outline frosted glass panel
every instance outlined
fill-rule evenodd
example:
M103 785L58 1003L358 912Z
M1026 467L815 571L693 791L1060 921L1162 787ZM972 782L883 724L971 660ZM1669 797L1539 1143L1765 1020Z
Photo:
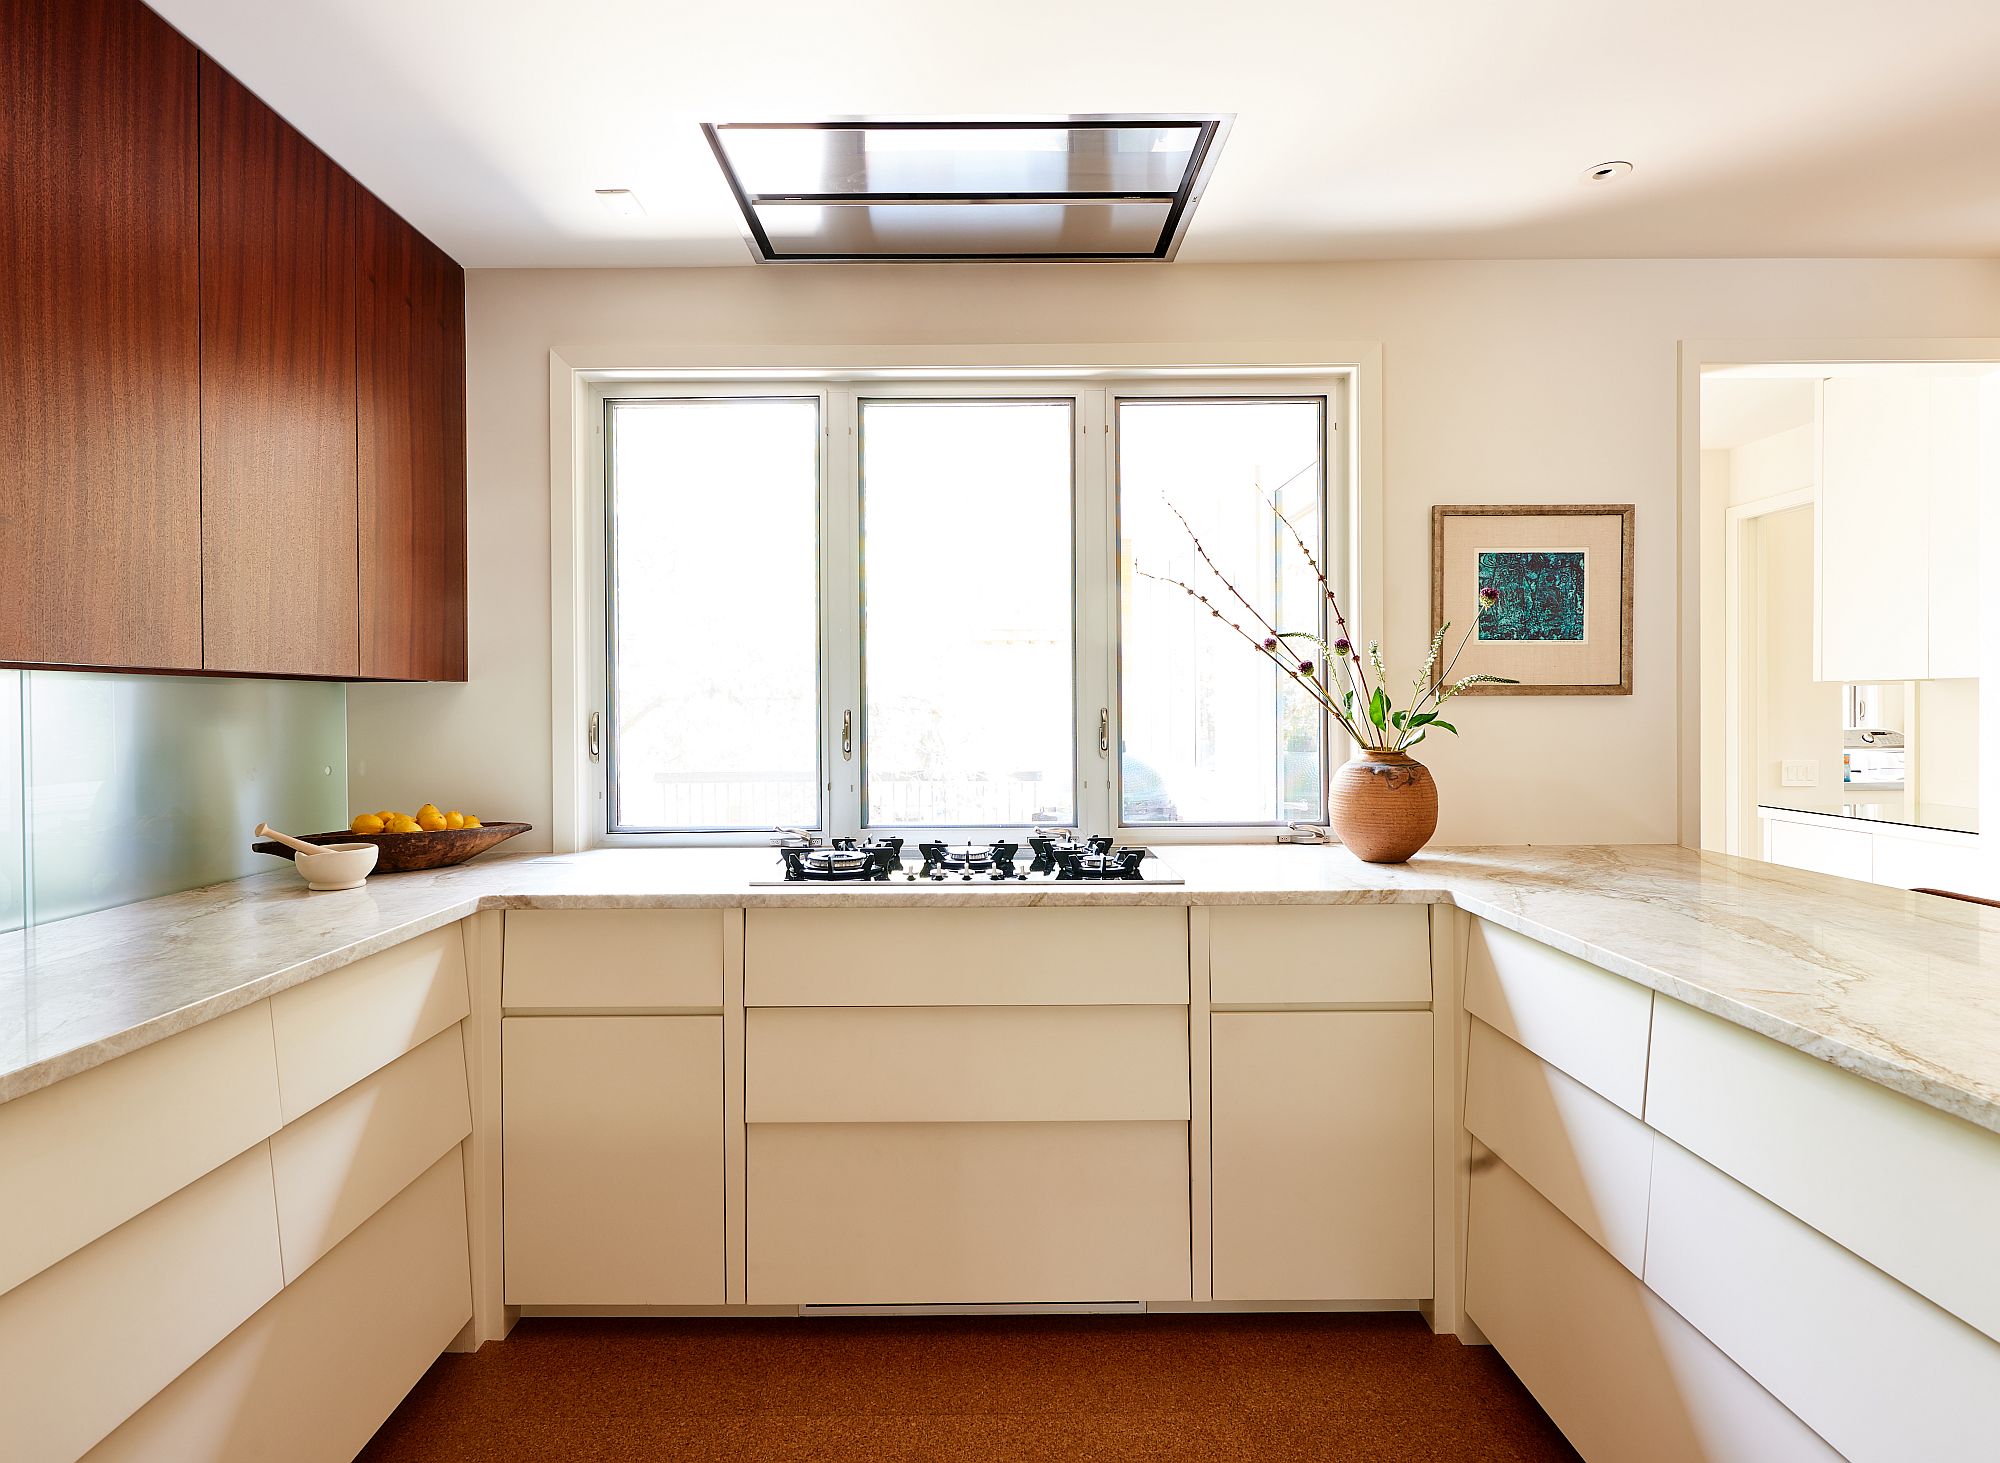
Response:
M26 883L22 805L21 688L23 673L16 671L0 671L0 932L19 929L24 924Z
M346 688L326 683L28 672L25 746L10 765L25 766L31 866L30 918L41 923L277 867L274 859L250 853L251 830L260 819L296 832L326 831L346 824ZM10 766L0 740L0 770Z

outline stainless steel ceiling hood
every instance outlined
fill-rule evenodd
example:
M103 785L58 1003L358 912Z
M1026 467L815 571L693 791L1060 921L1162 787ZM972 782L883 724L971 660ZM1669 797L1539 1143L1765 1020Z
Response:
M930 119L854 117L811 122L702 124L741 211L747 242L758 260L775 263L1092 261L1171 260L1179 248L1233 117L1225 114L1095 114L1048 118Z

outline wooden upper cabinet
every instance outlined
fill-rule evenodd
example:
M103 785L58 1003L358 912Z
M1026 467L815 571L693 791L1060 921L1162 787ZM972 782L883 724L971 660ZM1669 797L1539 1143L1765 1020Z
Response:
M193 669L202 665L197 304L197 51L137 0L0 0L0 365L0 663Z
M379 200L363 193L357 231L359 282L357 321L361 677L408 680L463 680L466 676L466 591L463 270Z
M201 400L204 665L213 671L348 678L360 675L357 471L355 233L364 192L330 159L205 55L201 61Z

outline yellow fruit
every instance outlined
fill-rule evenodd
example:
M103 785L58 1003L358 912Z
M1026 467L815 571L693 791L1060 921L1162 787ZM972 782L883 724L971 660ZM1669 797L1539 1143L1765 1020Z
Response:
M353 819L350 826L352 832L365 835L378 834L385 830L385 821L381 816L374 814L362 814Z
M436 804L426 801L418 810L416 816L421 821L427 813L442 816L442 810L438 808Z
M392 819L386 831L399 834L414 833L421 831L419 823L414 819L405 815L397 814Z
M445 827L450 830L462 830L466 825L465 814L454 810L445 814Z
M463 827L467 829L475 829L483 826L480 819L475 816L468 814L464 816Z
M415 821L424 831L442 831L446 826L445 814L427 804L418 814Z

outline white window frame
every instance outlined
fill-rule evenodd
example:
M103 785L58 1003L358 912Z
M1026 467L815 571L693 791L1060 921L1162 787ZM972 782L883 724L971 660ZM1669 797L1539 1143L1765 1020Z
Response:
M557 575L558 719L564 716L562 636L573 634L571 684L582 717L599 717L598 755L591 755L589 736L557 736L558 821L564 778L576 797L574 841L558 835L557 847L765 846L770 830L608 831L607 781L615 744L608 699L606 422L608 403L619 399L814 398L819 402L820 754L822 835L894 834L910 845L934 835L960 843L1023 835L1016 827L870 828L862 822L864 761L857 425L860 399L1074 398L1073 505L1075 824L1081 832L1156 844L1268 841L1284 824L1122 824L1116 748L1120 747L1115 401L1140 397L1325 398L1323 562L1351 615L1363 506L1354 422L1357 371L1348 367L1215 372L1148 368L985 372L975 369L921 372L609 372L577 375L573 499L557 503L557 566L568 549L573 575ZM1330 720L1324 727L1322 784L1351 748ZM852 757L843 756L842 723L852 715Z

